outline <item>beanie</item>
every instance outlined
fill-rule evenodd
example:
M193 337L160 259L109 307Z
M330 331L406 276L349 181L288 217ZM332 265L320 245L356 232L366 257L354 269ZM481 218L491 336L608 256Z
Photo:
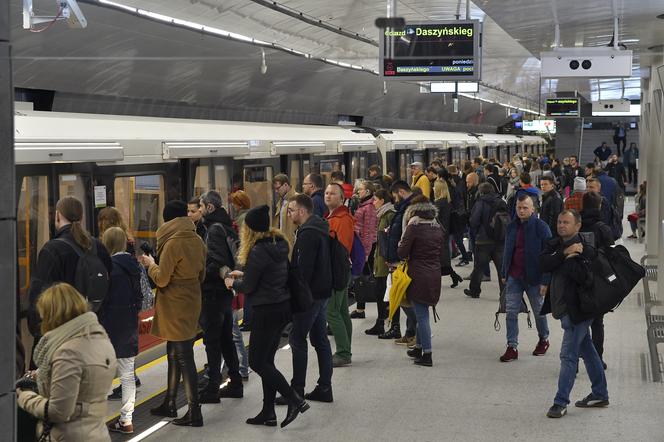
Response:
M573 190L576 191L586 191L586 180L582 177L576 177L574 181Z
M270 208L266 205L263 205L250 209L247 213L244 221L247 226L253 230L257 232L265 232L269 231L270 227Z
M183 201L178 200L174 200L168 202L165 206L163 212L163 217L165 223L179 217L187 217L187 204Z

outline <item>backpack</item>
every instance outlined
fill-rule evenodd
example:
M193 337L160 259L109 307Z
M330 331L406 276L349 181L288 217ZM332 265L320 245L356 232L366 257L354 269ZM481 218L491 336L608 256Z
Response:
M353 277L361 276L366 260L366 256L364 247L357 233L354 233L352 246L350 258L351 260L351 273Z
M497 199L491 206L488 221L485 225L486 232L489 239L499 242L503 242L505 239L507 225L511 222L511 219L508 210L507 204L501 199Z
M499 320L499 314L506 314L506 286L500 291L499 300L499 307L495 315L494 329L497 331L500 331L501 327ZM525 313L527 316L527 322L528 328L532 328L532 323L530 315L530 311L522 295L520 308L519 313Z
M623 231L622 216L622 212L619 207L614 204L610 205L610 212L611 218L609 227L610 227L614 237L614 239L618 239L622 237ZM622 200L624 205L624 195L621 195Z
M238 236L234 229L229 230L221 223L217 222L212 225L217 225L221 228L224 233L225 240L227 245L230 256L230 265L227 267L235 268L237 255L239 247L240 241ZM206 233L206 246L207 244L207 231Z
M347 288L348 284L348 275L351 270L349 256L347 249L343 245L337 238L336 232L330 230L330 257L332 273L332 286L334 290L342 290Z
M97 244L93 239L90 251L85 251L76 243L66 238L56 238L56 240L66 243L74 250L78 257L75 273L74 287L86 298L89 304L91 311L98 312L104 301L110 285L110 280L107 268L97 254Z

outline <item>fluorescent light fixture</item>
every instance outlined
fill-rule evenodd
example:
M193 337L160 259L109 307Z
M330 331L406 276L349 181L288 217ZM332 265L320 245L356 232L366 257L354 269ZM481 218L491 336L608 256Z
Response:
M276 147L325 147L325 143L321 141L293 141L291 142L273 142L272 144Z
M453 82L432 82L430 86L430 89L432 93L454 93L456 90L455 83Z
M272 155L299 154L322 153L326 151L326 143L321 141L290 141L286 142L272 142L271 145L270 151Z
M97 0L100 2L99 3L117 8L126 10L135 13L137 13L137 8L125 5L111 1L105 0Z
M220 157L224 157L244 155L249 153L249 143L240 141L228 142L189 141L185 142L163 142L163 159L193 158Z
M479 84L476 82L459 82L458 85L458 92L469 93L477 93L479 90Z
M25 142L17 141L15 144L15 164L22 164L55 163L110 161L108 162L122 161L124 157L124 151L122 145L116 142Z

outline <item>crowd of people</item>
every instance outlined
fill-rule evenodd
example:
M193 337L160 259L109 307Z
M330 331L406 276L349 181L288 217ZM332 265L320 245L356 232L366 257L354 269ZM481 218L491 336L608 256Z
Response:
M378 319L364 334L405 346L415 365L433 367L430 316L440 299L442 276L450 276L452 289L464 281L453 268L474 265L464 295L478 299L484 282L491 280L492 261L507 315L506 348L499 361L518 360L518 319L524 292L534 314L539 339L532 355L545 355L549 347L548 312L561 321L564 330L558 391L548 417L564 416L581 356L592 382L592 393L575 404L580 407L608 406L603 347L604 319L579 310L577 287L587 276L577 261L590 258L622 236L625 184L637 181L605 147L599 147L596 161L581 168L576 157L565 158L516 156L503 164L479 157L457 165L434 160L428 168L418 161L411 164L411 181L395 180L374 164L367 178L351 186L337 170L326 185L322 176L312 172L303 179L301 194L284 174L276 175L272 182L277 204L253 206L247 192L233 191L225 208L221 194L212 190L188 201L170 201L165 205L154 251L136 242L117 209L108 206L99 213L99 240L82 228L83 205L71 196L58 201L55 212L56 236L41 249L31 284L29 325L35 341L32 354L33 367L23 378L36 381L34 388L17 387L19 408L40 421L37 432L47 431L58 440L108 440L108 430L131 435L137 381L133 367L138 350L138 313L154 307L150 333L166 342L168 368L164 403L150 410L153 415L173 418L174 425L203 426L201 404L218 404L222 398L242 398L250 369L262 379L263 407L247 424L277 426L275 405L288 406L282 428L310 408L308 401L333 402L333 369L352 365L352 319L367 317L363 301L348 310L358 279L372 279ZM288 330L294 375L289 383L273 361L284 329ZM412 280L400 305L389 305L392 274L404 269ZM308 363L307 338L316 351L319 373L317 384L307 393L305 382ZM312 301L303 311L293 311L293 278L304 281ZM639 187L636 212L628 216L635 238L645 215L646 183ZM200 386L192 344L202 335L206 353L205 382ZM120 419L106 428L104 420L108 394L122 400ZM188 404L188 411L178 419L175 398L182 378ZM629 167L639 151L632 145L622 153ZM110 383L117 374L122 386L114 393ZM228 381L222 385L222 360L228 369ZM92 303L93 293L107 293L98 304ZM248 354L241 330L250 331ZM407 320L402 332L401 312Z

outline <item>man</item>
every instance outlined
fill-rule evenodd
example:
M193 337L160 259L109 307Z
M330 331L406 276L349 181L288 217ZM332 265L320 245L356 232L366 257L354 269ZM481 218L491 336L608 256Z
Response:
M273 226L280 229L286 238L292 243L294 238L295 226L287 215L288 200L296 194L295 190L291 187L288 176L284 174L279 174L274 177L272 182L274 191L277 193L278 199L275 207L275 211L273 221Z
M313 213L319 217L323 218L327 210L324 202L323 179L321 175L315 173L311 173L304 178L303 183L303 192L311 198L313 205Z
M611 204L607 198L601 193L602 185L598 178L589 178L586 180L587 192L594 192L601 195L600 217L603 222L608 225L612 227L612 215Z
M333 171L330 175L331 182L339 184L342 188L344 192L344 199L350 199L353 197L354 189L353 185L345 182L345 177L343 172L339 171Z
M289 342L292 351L293 369L292 387L302 396L309 400L325 402L333 402L331 382L332 374L332 356L330 343L326 333L327 309L332 290L332 275L329 244L329 227L328 222L313 213L315 209L312 200L309 196L300 194L289 200L288 215L297 227L293 249L292 262L297 266L305 283L310 287L314 303L308 311L294 314L292 320L293 326L289 336ZM307 335L316 351L319 368L319 377L317 385L312 392L304 395L308 356ZM288 403L283 399L283 405Z
M202 195L200 199L200 207L207 233L204 239L207 247L206 268L206 275L201 287L202 293L201 325L204 332L204 340L208 363L209 381L199 393L201 403L219 403L221 398L243 398L242 378L239 371L239 362L233 338L233 326L234 322L232 309L233 293L225 287L220 271L224 266L233 271L235 264L235 258L228 244L227 237L237 240L230 217L222 205L222 199L218 192L211 190ZM223 389L219 390L221 383L221 367L222 355L228 370L230 381Z
M202 219L202 213L200 207L200 197L195 197L188 201L187 208L187 214L188 216L196 226L196 232L203 240L206 234L204 222L203 224Z
M585 165L584 172L584 177L588 178L589 177L593 176L595 173L595 163L588 163Z
M527 294L535 319L539 340L532 355L539 356L544 355L549 347L548 337L549 330L546 316L540 314L550 279L550 275L542 274L537 261L547 242L551 237L551 232L547 224L536 216L531 198L526 195L521 195L517 202L517 218L507 226L501 277L505 282L507 350L500 358L500 362L508 362L518 359L518 316L521 306L523 292Z
M612 151L606 142L602 142L601 146L597 147L593 152L597 160L597 161L601 163L602 167L605 167L608 161L608 160L612 153Z
M579 213L583 208L583 196L585 193L587 188L586 181L583 177L579 176L574 179L573 188L573 193L570 197L565 200L564 207L565 210L575 210Z
M584 178L583 172L584 172L579 163L578 162L578 157L574 155L573 155L569 157L570 166L573 172L573 175L575 178L580 176Z
M494 192L499 195L503 195L502 181L499 175L497 170L497 166L489 163L484 166L484 175L486 178L486 182L490 183L494 189Z
M474 237L475 249L474 266L471 276L469 288L464 290L464 293L471 298L479 298L481 291L481 284L483 275L490 262L492 260L499 275L502 267L502 258L504 247L503 242L497 241L489 236L489 226L492 210L496 204L501 204L505 205L504 201L494 192L491 184L485 182L479 185L479 197L473 208L470 221L470 227ZM503 281L499 280L500 289L503 290Z
M375 186L375 190L381 189L389 190L388 186L383 177L381 167L375 164L369 167L368 172L368 180Z
M622 155L621 154L621 143L623 152L626 147L626 131L624 123L619 123L614 129L614 133L613 140L617 150L618 156Z
M556 232L558 215L562 212L564 204L561 196L556 189L553 176L542 176L540 180L540 186L543 193L542 196L542 205L540 213L540 219L542 220L548 225L551 232Z
M508 206L510 209L511 218L516 219L516 202L520 196L524 194L529 196L533 201L534 208L536 213L539 213L540 209L540 193L538 189L532 185L532 179L530 173L526 172L522 172L519 176L519 187L517 187L512 198L508 202Z
M619 160L617 155L612 155L606 168L606 172L608 176L614 179L624 192L626 184L627 178L624 165Z
M426 169L426 174L428 181L429 179L430 187L430 193L428 197L429 197L430 201L434 201L435 200L434 193L434 189L435 181L437 180L438 176L438 169L432 166L431 166Z
M428 198L430 198L431 192L431 184L428 178L423 172L423 166L421 162L414 162L410 165L411 173L412 177L411 188L418 187L422 192L422 194Z
M348 308L348 301L347 288L340 290L332 290L332 296L327 308L327 320L335 340L336 346L336 351L331 360L334 367L350 366L352 359L351 343L352 333L352 326ZM325 203L329 212L327 216L330 232L335 234L337 238L350 254L352 249L354 234L354 220L344 202L344 191L340 184L332 183L325 189ZM349 285L351 276L349 271L347 278Z
M472 161L471 165L474 172L477 173L480 181L480 183L485 181L486 177L485 177L482 165L483 161L481 157L477 157L472 160Z
M559 215L557 227L558 237L549 241L540 257L540 268L542 272L551 273L551 283L541 314L551 313L554 318L560 320L564 332L560 355L561 365L558 383L558 390L553 403L546 415L551 418L559 418L565 416L570 399L569 397L575 381L580 356L582 358L592 385L592 393L574 404L578 407L584 408L593 407L605 407L609 405L607 383L601 360L592 342L590 335L590 326L594 315L582 312L579 307L579 294L586 281L590 277L586 262L592 261L597 255L591 244L583 243L579 233L581 226L581 217L576 211L566 210Z
M635 143L630 143L630 146L624 151L623 156L623 160L624 164L627 168L628 178L628 182L636 187L638 183L637 160L639 157L639 150Z

